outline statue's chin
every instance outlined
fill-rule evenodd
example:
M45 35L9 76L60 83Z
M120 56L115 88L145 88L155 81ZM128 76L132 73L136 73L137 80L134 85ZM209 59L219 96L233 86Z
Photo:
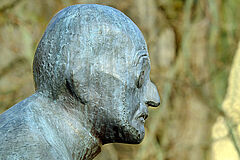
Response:
M138 133L137 135L138 135L135 139L135 143L133 144L138 144L142 142L144 138L145 134L145 130L143 124L140 128L136 128L136 129Z
M132 133L131 131L132 134L131 134L133 138L132 137L132 142L133 144L137 144L141 143L145 135L145 131L144 124L143 122L137 119L138 120L133 120L131 125L132 129Z
M141 143L145 135L145 131L143 123L142 125L132 126L134 125L129 126L128 130L126 132L125 136L122 137L125 137L124 142L121 143L137 144Z
M121 123L125 125L121 125L119 124L114 127L109 127L113 129L113 128L115 129L106 133L110 133L110 135L105 134L103 138L102 136L102 142L103 144L112 143L122 143L133 144L137 144L141 143L145 135L144 123L136 123L132 122L131 124L127 123Z

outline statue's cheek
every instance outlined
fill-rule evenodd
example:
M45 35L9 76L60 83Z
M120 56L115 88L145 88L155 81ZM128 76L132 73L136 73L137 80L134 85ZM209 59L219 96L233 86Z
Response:
M139 96L139 95L136 88L132 87L131 88L125 87L124 90L123 95L124 93L124 101L123 101L125 113L127 115L125 115L128 119L129 122L131 122L133 118L134 115L139 108L140 101Z

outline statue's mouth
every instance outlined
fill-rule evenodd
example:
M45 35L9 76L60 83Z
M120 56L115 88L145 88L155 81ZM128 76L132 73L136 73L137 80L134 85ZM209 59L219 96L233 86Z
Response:
M145 121L148 117L148 113L147 112L143 112L136 118L138 119L143 123L145 123Z

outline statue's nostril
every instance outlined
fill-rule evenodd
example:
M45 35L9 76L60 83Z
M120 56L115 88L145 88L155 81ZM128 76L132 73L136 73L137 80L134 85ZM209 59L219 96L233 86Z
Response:
M150 107L158 107L160 104L160 102L147 101L146 104Z

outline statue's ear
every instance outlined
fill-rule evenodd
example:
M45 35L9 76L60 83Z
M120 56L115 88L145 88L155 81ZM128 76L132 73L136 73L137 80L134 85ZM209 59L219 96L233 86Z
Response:
M69 93L80 102L83 104L89 104L90 106L94 105L93 103L97 104L97 103L101 98L101 94L98 92L97 87L95 84L96 81L100 81L99 80L95 71L91 69L91 65L85 64L85 66L80 64L81 65L70 67L67 79L66 80L66 87Z

